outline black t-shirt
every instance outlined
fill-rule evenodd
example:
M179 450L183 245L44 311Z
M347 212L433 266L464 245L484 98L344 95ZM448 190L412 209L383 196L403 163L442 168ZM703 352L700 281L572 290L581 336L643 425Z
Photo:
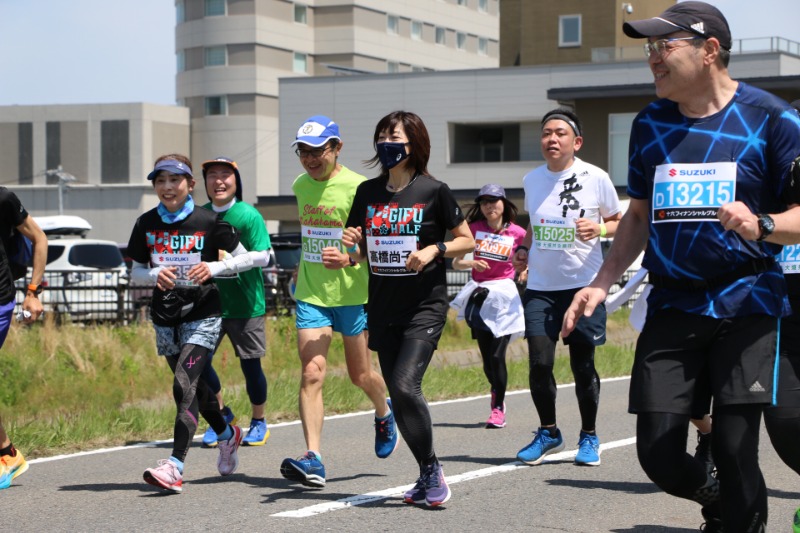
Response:
M132 231L127 250L130 257L136 262L150 265L177 266L179 282L191 266L200 262L211 262L220 260L220 250L231 252L239 245L239 237L234 228L214 212L196 206L192 213L184 220L170 224L163 222L156 209L149 210L138 218ZM218 291L213 281L208 281L199 288L181 288L177 290L189 290L200 291L193 309L183 318L182 323L220 315L221 309ZM160 298L166 293L156 287L153 291L153 300Z
M18 226L22 224L29 215L15 194L4 187L0 187L0 304L6 304L15 298L14 280L10 270L6 249L9 249L12 231Z
M449 187L444 183L427 176L419 175L406 188L397 193L386 191L388 177L379 177L364 182L358 187L347 222L348 227L361 226L369 265L369 298L367 306L370 330L392 324L424 323L428 319L432 324L441 321L447 313L446 266L443 258L438 257L417 274L408 272L403 268L409 247L418 250L445 239L446 231L454 229L464 221L464 216Z

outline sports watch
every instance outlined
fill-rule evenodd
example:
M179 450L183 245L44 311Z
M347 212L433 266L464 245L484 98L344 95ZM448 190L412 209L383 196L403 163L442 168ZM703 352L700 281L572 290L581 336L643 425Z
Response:
M760 236L757 239L757 241L762 241L774 232L775 228L775 223L771 216L764 214L758 214L758 226L761 232Z
M439 256L444 256L447 250L447 249L444 243L440 241L441 242L436 242L435 245L437 247Z
M42 293L43 289L43 287L40 283L39 285L29 284L27 287L27 291L36 294L37 296Z

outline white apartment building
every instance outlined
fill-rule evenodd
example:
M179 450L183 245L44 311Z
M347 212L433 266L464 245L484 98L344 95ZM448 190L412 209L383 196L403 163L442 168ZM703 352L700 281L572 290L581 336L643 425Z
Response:
M176 92L178 103L189 108L191 113L191 151L193 159L198 161L224 154L236 160L245 178L256 178L257 186L244 189L245 200L254 202L257 196L278 194L279 114L279 78L308 78L321 75L377 74L498 67L499 63L499 0L177 0L176 50L178 65ZM313 98L303 106L313 115Z

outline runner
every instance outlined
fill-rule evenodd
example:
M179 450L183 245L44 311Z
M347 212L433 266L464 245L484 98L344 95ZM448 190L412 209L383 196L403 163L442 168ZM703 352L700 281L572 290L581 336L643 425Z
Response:
M563 450L564 442L556 420L556 384L553 371L561 320L575 293L593 280L603 260L599 237L613 236L621 216L617 194L607 172L581 160L575 154L583 146L582 127L577 115L568 110L555 108L542 118L541 150L547 163L524 176L525 204L531 220L523 244L516 252L515 263L519 268L528 267L528 283L523 299L529 355L529 378L531 394L540 422L535 438L518 452L517 458L526 464L539 465L547 455ZM581 421L575 465L600 466L600 442L595 430L600 391L600 381L594 363L595 346L605 344L606 322L605 310L601 304L596 315L580 320L575 336L562 338L568 347Z
M452 265L455 270L471 270L472 278L449 305L458 311L458 318L466 318L471 328L472 336L478 343L483 362L483 369L490 386L491 395L491 414L486 423L486 429L506 427L506 407L504 401L507 385L506 351L510 342L524 333L525 323L518 288L514 282L515 272L512 257L525 238L525 229L514 223L518 209L506 196L505 191L500 185L489 184L483 186L466 216L471 231L476 241L472 259L466 260L463 255L453 259Z
M623 30L630 37L647 39L645 50L659 100L647 106L634 121L631 133L628 186L631 201L609 254L593 284L576 295L564 319L562 335L570 335L579 317L590 316L631 261L645 248L643 263L654 286L648 298L648 317L637 343L631 386L629 411L637 414L637 452L644 471L664 492L700 503L706 531L765 531L767 520L767 490L758 462L758 438L762 409L773 398L773 376L779 318L790 314L786 283L774 258L781 245L799 241L798 182L790 180L790 165L800 153L800 121L789 105L768 93L731 79L727 68L732 42L730 29L721 11L704 2L688 1L673 5L656 18L624 23ZM713 453L720 481L708 474L704 465L686 453L689 419L696 388L709 385L713 398Z
M325 379L327 358L333 333L338 331L342 336L347 366L351 381L365 392L375 407L375 453L380 458L386 458L395 450L398 440L393 413L387 400L386 385L381 375L374 370L367 344L367 319L364 305L367 299L367 273L365 267L355 264L342 249L342 232L357 186L366 179L338 162L343 145L338 125L329 118L320 115L309 118L299 129L293 145L305 172L296 179L292 188L296 196L302 229L303 249L295 291L298 348L302 371L298 404L308 452L296 459L288 458L281 463L281 473L285 478L312 487L325 487L326 473L320 452L324 412L322 388Z
M144 470L145 481L168 492L178 493L182 492L184 461L198 422L199 411L218 433L220 453L217 464L220 475L231 475L239 465L237 450L242 440L241 428L225 423L212 391L200 377L219 336L221 324L219 294L211 278L222 273L240 272L252 267L252 260L241 245L235 230L210 210L196 209L191 194L195 183L190 166L184 156L168 157L158 161L148 176L160 201L158 206L140 216L135 223L128 245L128 252L133 261L131 277L134 282L154 284L151 312L159 355L164 356L174 374L173 393L177 409L172 454L168 459L159 461L159 467ZM221 250L232 254L232 258L218 261Z
M246 388L251 405L251 421L247 436L243 438L242 446L260 446L265 444L270 434L265 415L268 388L261 361L266 351L264 282L261 268L255 268L231 277L218 277L215 281L219 289L222 312L221 334L215 352L224 336L228 335L245 378ZM242 201L243 192L241 176L236 162L226 157L217 157L202 164L206 191L211 202L202 207L222 214L222 218L236 229L242 245L249 251L254 267L266 267L269 262L270 239L262 216L254 207ZM213 359L205 367L202 378L215 394L223 416L229 424L235 424L235 416L228 406L224 405L219 378L212 365ZM202 442L205 447L217 447L217 434L210 426L204 434Z
M419 476L413 488L404 494L405 503L439 506L449 500L451 493L434 450L431 418L427 403L422 393L421 383L445 324L448 305L444 256L458 257L474 248L474 241L463 214L449 188L429 175L427 169L430 152L429 135L421 118L410 112L396 111L384 117L377 124L373 139L376 155L368 162L373 166L380 164L381 175L358 186L342 241L352 259L369 262L369 347L378 352L382 372L388 385L399 429L418 463ZM447 230L452 232L454 239L444 243Z
M32 324L44 311L38 295L42 292L42 282L47 256L47 238L39 226L28 213L15 194L4 187L0 187L0 303L0 348L3 345L10 327L16 303L16 291L9 261L9 252L12 240L12 231L18 232L30 239L33 251L32 272L31 277L22 306L23 313L29 313L24 318L24 324ZM14 479L27 471L29 467L22 453L14 447L0 419L0 489L8 488Z

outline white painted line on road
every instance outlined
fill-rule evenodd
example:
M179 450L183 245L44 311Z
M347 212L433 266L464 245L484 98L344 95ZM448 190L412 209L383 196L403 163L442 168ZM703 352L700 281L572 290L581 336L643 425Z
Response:
M35 464L80 457L143 448L154 447L158 445L173 442L173 439L161 440L116 447L106 448L69 454L64 454L50 457L27 460L27 464ZM456 399L431 402L428 402L430 406L442 405L472 401L478 399L488 398L490 395L481 395ZM375 414L371 410L327 416L323 419L326 421ZM291 426L301 424L300 420L269 424L269 428L277 428ZM629 380L630 376L601 379L601 383ZM529 389L522 389L523 390L510 391L505 394L508 396L522 394L530 394ZM574 387L574 383L558 385L557 388L565 388ZM194 437L194 441L202 438L202 432Z
M405 485L349 497L330 502L318 504L291 511L286 511L269 515L275 517L298 518L305 518L329 512L348 508L402 495L414 485ZM472 471L446 477L448 485L459 483L502 473L513 471L522 468L530 468L530 466L519 461L515 461L501 465ZM635 437L601 444L601 452L615 448L633 445L636 441ZM579 450L575 449L546 456L544 462L559 461L574 458Z

